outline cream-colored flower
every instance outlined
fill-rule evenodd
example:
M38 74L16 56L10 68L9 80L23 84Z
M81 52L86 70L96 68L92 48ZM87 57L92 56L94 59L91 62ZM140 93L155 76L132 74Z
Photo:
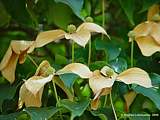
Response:
M33 76L27 80L25 82L21 87L20 89L19 96L19 104L21 105L25 104L26 107L40 107L41 105L41 100L43 92L43 91L45 84L49 82L53 79L55 71L50 65L47 60L46 62L46 60L42 62L38 68L34 76Z
M150 56L156 52L160 51L160 23L158 23L151 21L147 21L145 22L140 24L135 27L132 32L129 33L130 41L134 39L137 43L141 51L144 56Z
M83 23L76 29L78 30L74 29L76 30L71 32L73 33L66 33L65 31L61 30L52 30L39 33L36 39L36 47L41 47L51 42L65 38L66 39L70 39L77 43L79 45L83 47L87 44L90 39L91 35L91 33L95 32L96 33L101 33L107 35L109 37L105 30L100 26L94 23L86 22L84 23Z
M17 61L18 61L18 59L20 64L24 63L26 54L29 53L30 53L34 50L35 46L34 45L34 41L26 41L20 40L22 41L12 40L9 47L0 64L0 71L1 71L3 76L11 83L13 83L15 79L15 73Z
M130 40L129 41L135 40L137 43L141 51L144 56L150 56L156 52L159 52L160 50L160 16L159 14L160 10L160 6L156 4L155 4L149 8L148 12L147 21L140 24L136 26L133 30L134 31L129 32L129 34L128 34L130 38L129 38Z
M74 73L78 75L83 78L87 78L89 79L89 83L90 87L92 90L95 96L91 104L92 108L93 109L97 109L99 101L100 96L109 94L111 91L113 85L116 80L122 82L123 82L126 84L135 84L148 88L152 87L151 80L148 74L143 70L139 68L132 68L128 69L123 72L119 74L117 74L114 70L107 66L105 66L100 70L96 70L93 72L90 71L88 67L80 63L71 63L55 73L57 74Z

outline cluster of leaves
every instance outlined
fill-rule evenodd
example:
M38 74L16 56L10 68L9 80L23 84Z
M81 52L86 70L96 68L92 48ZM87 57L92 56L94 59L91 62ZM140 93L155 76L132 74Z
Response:
M29 119L35 120L44 119L54 120L59 119L87 119L95 120L100 119L104 120L107 119L111 120L116 119L141 119L141 116L125 116L126 113L139 114L147 114L143 119L150 119L150 115L159 113L160 107L160 68L160 33L160 14L160 7L157 0L130 0L126 1L122 0L0 0L0 34L1 44L0 59L2 59L0 66L2 76L0 76L0 120L9 120L16 119L20 120ZM96 32L104 34L102 36L98 34L91 37L91 32ZM71 43L65 39L72 39ZM74 25L79 26L77 29ZM17 65L17 60L20 63ZM99 26L100 24L104 29ZM108 34L104 31L107 30ZM134 39L136 42L134 45ZM131 42L131 47L129 42Z

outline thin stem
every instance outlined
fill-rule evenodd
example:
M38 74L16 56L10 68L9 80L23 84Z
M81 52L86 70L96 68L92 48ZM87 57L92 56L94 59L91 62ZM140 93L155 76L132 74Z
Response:
M114 107L112 99L112 94L110 92L110 100L112 108L115 118L115 120L118 120Z
M108 95L106 95L105 98L103 107L107 107L106 106Z
M59 105L59 100L56 87L54 80L52 80L53 82L54 91L56 100ZM61 120L63 120L62 114L61 111L59 111L60 117Z
M72 63L74 63L74 51L75 45L74 41L72 41Z
M55 96L57 103L59 103L58 94L57 93L56 86L54 81L53 79L53 84Z
M91 43L91 39L89 40L89 44L88 57L88 67L90 65L91 59L91 50L92 48Z
M105 25L105 0L102 0L102 26L104 29ZM103 40L104 39L104 35L102 33L101 39Z
M134 63L133 59L134 55L134 40L132 40L131 43L131 67L133 67Z
M27 55L27 56L32 63L38 68L38 66L36 62L34 60L30 55Z

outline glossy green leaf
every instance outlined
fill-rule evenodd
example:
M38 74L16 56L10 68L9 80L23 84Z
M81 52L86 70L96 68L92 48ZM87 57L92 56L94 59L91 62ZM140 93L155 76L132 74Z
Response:
M57 85L65 92L69 100L73 100L73 98L74 96L66 86L62 80L58 77L54 77L54 80L56 84Z
M27 112L30 116L32 120L46 120L52 117L55 113L59 111L59 109L55 107L49 106L51 107L37 108L25 108L23 111Z
M59 76L60 78L64 83L66 87L71 89L74 83L74 81L80 76L70 73L66 74L63 74Z
M96 39L95 44L97 50L104 50L106 53L106 59L110 61L116 59L119 55L121 51L121 47L120 49L116 44L112 42L112 39L111 41L107 40L109 41L104 41L103 39L103 41L99 39Z
M61 106L67 109L71 112L71 120L73 120L75 117L80 116L81 116L88 106L90 101L89 100L85 100L77 102L72 102L66 99L62 100L61 100L59 104Z
M126 0L128 1L124 0L119 0L121 6L129 20L129 23L130 21L131 25L134 25L135 24L133 18L133 16L135 4L134 5L135 1L133 0Z
M72 9L75 14L76 15L80 18L83 19L80 15L81 10L83 6L84 1L82 0L55 0L55 2L59 2L63 3L67 5Z
M127 66L127 61L125 59L121 58L117 58L114 60L109 62L109 63L113 68L115 71L115 72L120 73L127 69L128 65Z
M134 86L136 87L132 87L134 91L136 91L138 93L142 94L152 100L158 109L160 109L160 101L159 103L160 99L160 95L157 89L153 88L146 88L139 86Z
M14 86L6 85L1 84L3 85L0 85L0 110L1 112L3 102L4 100L11 99L13 98L16 92L16 89L18 89Z
M150 76L150 77L152 81L152 85L155 86L153 85L157 86L160 85L160 75L155 73L151 73Z

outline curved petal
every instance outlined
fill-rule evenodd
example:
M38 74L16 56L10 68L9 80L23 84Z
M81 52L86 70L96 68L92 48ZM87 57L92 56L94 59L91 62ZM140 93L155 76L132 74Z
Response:
M83 23L77 28L77 32L87 30L90 32L92 32L101 33L105 35L109 38L110 38L106 31L104 30L105 29L100 26L94 23L86 22L84 23Z
M34 43L34 41L26 41L22 40L18 41L19 40L15 40L11 41L11 46L13 51L17 54L21 54L21 52L28 50ZM31 52L32 52L32 51L31 50Z
M26 107L40 107L42 103L41 104L41 100L43 92L43 86L36 95L34 95L26 88L25 84L23 84L20 89L19 96L19 103L24 104L25 104Z
M89 79L89 84L91 88L95 95L98 91L99 91L103 89L104 88L108 88L112 87L113 84L115 80L117 75L113 76L113 78L106 77L102 76L99 70L95 70L93 73L92 77Z
M62 30L49 30L51 31L40 32L37 37L35 41L35 43L36 45L34 46L38 47L42 47L49 43L50 43L54 41L59 40L64 38L65 32Z
M151 80L148 74L143 70L139 68L134 67L136 68L131 68L126 70L118 75L117 80L120 81L124 82L126 84L137 84L144 87L148 88L152 87Z
M152 30L152 26L156 23L149 21L145 21L147 22L144 22L136 26L133 30L134 34L135 32L135 37L140 37L149 35Z
M160 6L157 4L155 4L151 6L148 11L147 18L148 21L152 21L153 20L153 16L157 14L159 14L160 10Z
M108 66L104 66L101 70L100 72L105 76L107 77L111 77L111 79L113 75L114 76L116 74L113 69L112 69Z
M155 23L150 34L154 39L157 43L158 44L160 45L160 23L156 23L156 25Z
M160 51L160 45L157 44L152 37L148 36L144 37L142 37L136 38L136 41L141 51L144 56L150 56L156 52Z
M65 66L65 67L57 71L56 74L61 75L59 74L72 73L79 75L81 78L90 78L92 76L92 72L90 70L86 65L79 63L72 63Z
M11 58L12 54L12 50L10 46L9 47L2 60L0 64L0 70L4 69L8 64Z
M19 55L18 55L13 52L11 58L10 58L8 63L6 67L1 70L2 74L4 77L5 78L11 83L13 83L15 79L15 72L18 59Z
M126 108L128 112L129 110L130 105L133 103L133 102L136 97L137 93L133 91L129 91L128 93L124 94L124 98L126 103Z
M81 31L83 30L77 32L75 33L71 33L73 34L66 33L65 36L66 39L70 39L77 43L79 45L83 47L85 47L85 46L88 42L90 40L91 36L90 32L86 30Z
M44 62L43 60L39 66L36 71L35 76L39 76L46 77L51 74L54 74L55 70L56 69L52 68L47 60L44 60Z
M105 95L110 94L110 93L112 89L113 88L103 88L103 89L99 91L96 93L94 98L91 102L91 109L96 110L98 108L100 100L99 101L100 96L101 96Z
M43 88L45 84L51 81L53 77L53 75L49 75L48 77L34 76L28 79L25 83L26 88L34 95L35 95Z

